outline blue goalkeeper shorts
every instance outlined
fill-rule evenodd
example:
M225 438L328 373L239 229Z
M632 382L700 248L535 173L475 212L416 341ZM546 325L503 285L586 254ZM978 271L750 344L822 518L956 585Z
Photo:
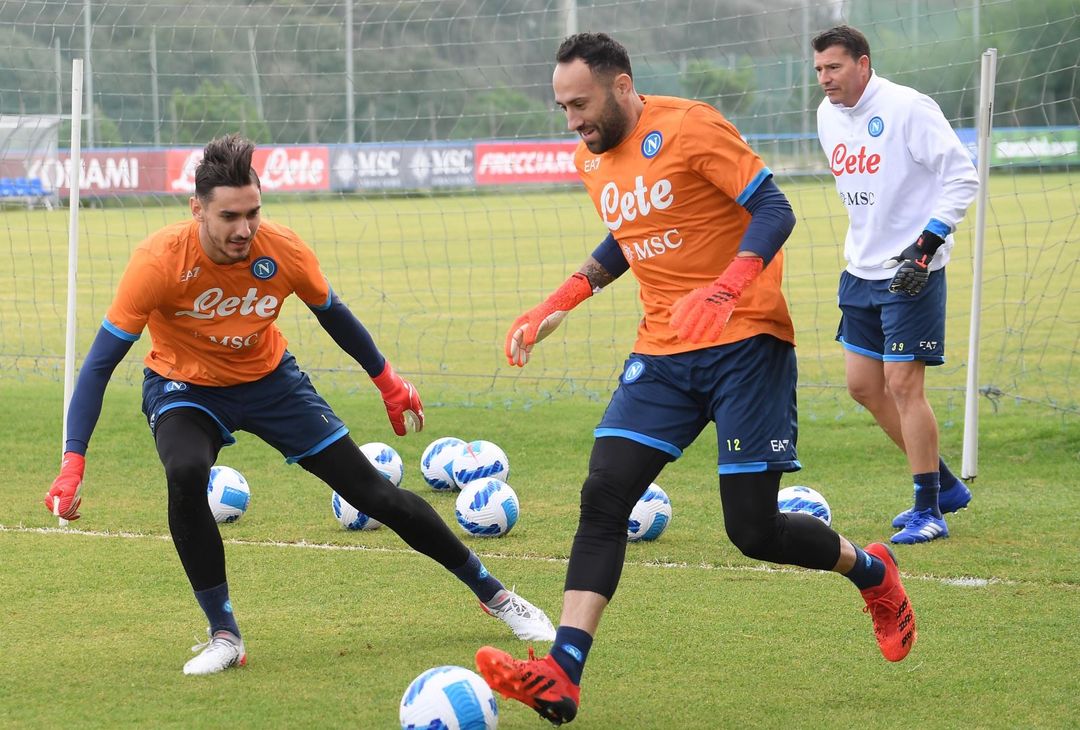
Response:
M283 454L289 464L319 452L348 433L348 429L314 388L307 374L300 370L294 357L286 352L277 368L269 374L253 382L227 386L205 386L167 379L148 368L144 370L143 409L152 433L158 420L164 412L177 408L195 408L209 415L220 429L224 446L235 443L233 431L242 430L254 434Z
M617 388L593 436L625 438L668 453L674 459L679 457L711 420L715 422L718 447L718 469L719 475L771 471L795 471L801 468L796 456L797 426L796 386L797 364L793 345L768 335L761 335L741 341L673 355L629 355Z
M838 293L838 303L842 313L836 337L846 350L885 362L923 361L928 365L941 365L944 361L945 312L947 291L945 269L931 272L923 290L916 296L888 292L891 279L867 280L855 276L846 271L841 274Z

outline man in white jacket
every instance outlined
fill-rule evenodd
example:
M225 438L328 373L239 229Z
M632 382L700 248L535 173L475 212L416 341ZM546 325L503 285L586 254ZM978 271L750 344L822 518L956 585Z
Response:
M872 70L869 45L861 31L840 25L817 35L812 42L817 78L826 95L817 109L818 136L850 219L844 249L847 266L840 279L838 301L842 314L836 339L845 347L846 379L850 395L869 410L886 434L905 452L914 480L914 506L895 517L892 543L919 543L949 536L943 514L967 507L972 495L940 459L937 422L924 390L925 367L944 362L946 287L945 269L953 244L952 234L977 194L978 178L970 157L936 103L924 94L881 78Z

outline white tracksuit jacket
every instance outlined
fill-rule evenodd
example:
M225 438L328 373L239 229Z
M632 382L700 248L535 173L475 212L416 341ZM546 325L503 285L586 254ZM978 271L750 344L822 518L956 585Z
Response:
M955 230L978 192L978 176L968 153L934 101L918 91L883 79L872 72L868 85L854 107L846 107L823 100L817 110L818 137L836 180L837 190L847 210L850 222L844 248L848 272L869 281L891 278L896 270L883 268L883 262L896 255L916 240L932 218ZM950 234L931 262L930 270L939 270L947 264L954 240Z

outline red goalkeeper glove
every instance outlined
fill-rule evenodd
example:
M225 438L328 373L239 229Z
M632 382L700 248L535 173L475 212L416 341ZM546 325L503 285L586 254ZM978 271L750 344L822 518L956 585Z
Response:
M518 317L513 323L506 337L505 352L509 364L522 367L528 362L531 351L536 343L542 340L558 327L570 310L592 295L593 291L588 279L584 274L579 272L572 275L553 293L544 302Z
M380 391L390 421L394 431L399 436L403 436L410 432L420 432L424 424L423 406L415 387L396 373L387 360L382 373L371 379Z
M893 293L902 293L914 296L920 293L929 279L929 266L936 252L946 242L940 236L928 230L924 230L918 239L899 254L884 262L883 266L888 269L897 268L888 290Z
M737 256L713 283L693 290L674 303L671 308L671 325L683 342L694 343L712 341L718 338L727 324L744 289L763 269L763 259L757 256L749 257Z
M74 452L65 452L62 463L60 473L53 482L44 499L45 506L48 511L58 517L71 521L80 519L79 509L81 502L80 492L85 468L85 456Z

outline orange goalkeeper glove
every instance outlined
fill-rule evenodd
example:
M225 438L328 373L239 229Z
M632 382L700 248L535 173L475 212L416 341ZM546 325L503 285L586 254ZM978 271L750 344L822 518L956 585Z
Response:
M77 520L81 516L78 511L81 503L80 493L85 467L85 456L71 451L64 453L60 473L53 482L50 489L45 496L44 503L47 510L56 516L69 521Z
M676 301L671 308L671 325L683 342L696 343L716 340L725 328L744 289L763 269L763 259L757 256L745 257L737 256L720 276L710 284L693 290Z
M402 436L409 432L420 432L424 424L423 406L415 387L396 373L387 360L381 374L371 379L380 391L389 419L396 434Z
M551 295L544 302L518 317L513 323L506 337L505 352L509 364L522 367L528 362L531 351L536 343L542 340L558 327L570 310L592 295L593 289L586 276L580 272L572 275Z

